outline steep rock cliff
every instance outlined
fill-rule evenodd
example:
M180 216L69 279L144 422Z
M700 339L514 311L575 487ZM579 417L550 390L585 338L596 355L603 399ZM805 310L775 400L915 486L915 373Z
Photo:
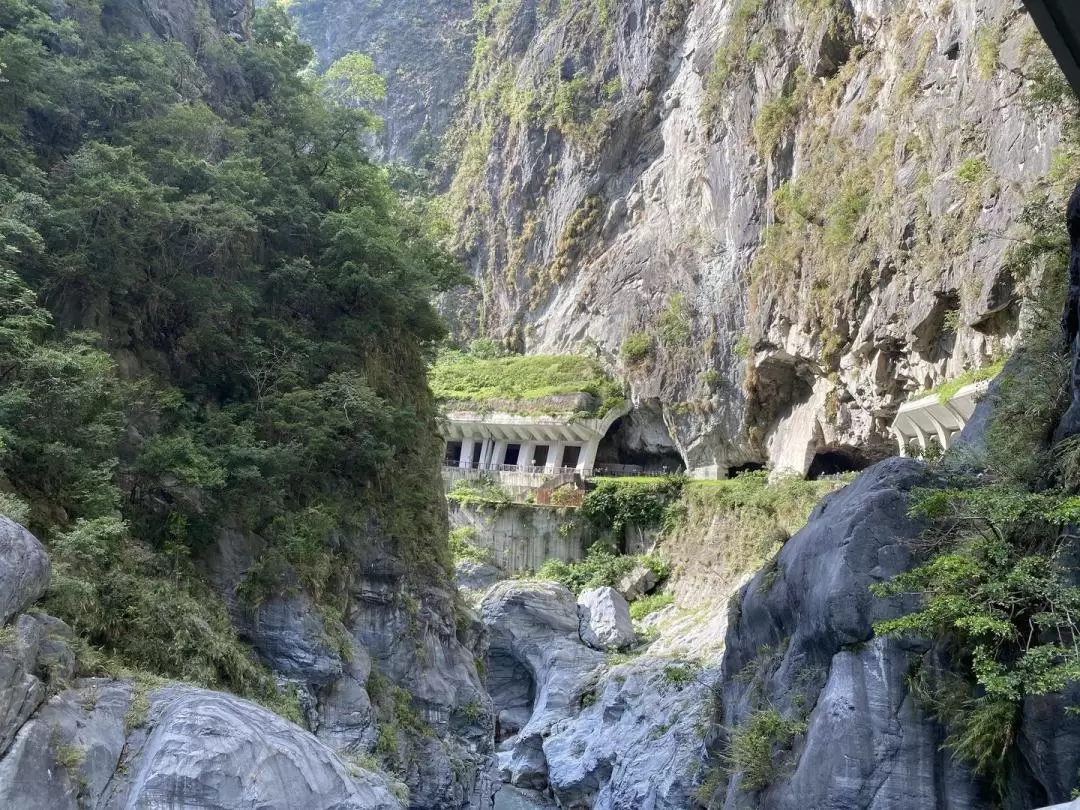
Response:
M458 119L447 135L445 157L453 172L444 206L477 287L446 303L461 337L486 333L523 352L595 352L629 381L638 410L626 440L654 452L676 449L689 467L716 474L751 461L805 472L819 450L845 453L856 466L896 450L887 425L907 396L1007 353L1022 306L1022 285L1005 264L1009 232L1026 196L1049 167L1060 127L1024 106L1025 75L1043 47L1019 6L1009 0L827 0L792 4L762 0L636 0L630 2L506 0L477 7L475 55ZM443 29L434 10L414 8L413 25L437 35ZM334 28L335 49L344 38L362 48L371 37L364 26L358 37ZM330 26L306 28L322 43ZM631 335L640 344L632 353L621 349Z
M299 0L289 5L302 35L311 42L324 66L355 50L371 56L378 72L387 81L386 99L372 108L383 118L383 129L373 138L375 155L383 160L427 167L439 153L439 143L456 111L460 93L470 68L474 35L471 0L450 0L410 2L371 2L367 0Z

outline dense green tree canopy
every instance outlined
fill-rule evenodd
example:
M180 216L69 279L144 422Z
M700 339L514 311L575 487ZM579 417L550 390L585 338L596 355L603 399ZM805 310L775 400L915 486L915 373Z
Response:
M430 301L434 292L460 280L454 262L425 237L425 225L390 189L384 170L368 161L360 146L373 118L327 99L303 70L312 56L278 7L255 11L247 41L238 42L214 28L208 8L197 5L196 48L159 38L135 37L117 18L127 8L83 0L64 6L41 0L0 0L0 509L23 520L50 544L58 570L50 605L95 644L122 662L247 689L254 676L236 658L231 629L198 581L192 561L226 526L265 540L265 550L240 590L254 602L277 589L304 588L330 609L341 606L349 567L334 564L381 547L433 571L446 563L433 477L438 450L424 368L429 348L444 335ZM206 621L173 626L143 616L149 587L161 612L205 610Z

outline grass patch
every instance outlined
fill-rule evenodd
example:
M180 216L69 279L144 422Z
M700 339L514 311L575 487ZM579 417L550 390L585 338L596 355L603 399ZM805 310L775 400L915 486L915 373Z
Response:
M669 505L663 520L664 534L661 548L673 570L689 570L704 567L709 570L710 587L720 594L733 586L747 573L758 570L773 556L792 534L802 528L814 506L828 493L844 485L838 481L807 481L799 477L786 477L770 483L766 471L753 471L725 481L689 481L678 500Z
M662 594L658 593L642 597L634 601L630 606L630 612L631 616L634 620L638 620L671 604L674 602L674 596L670 594Z
M991 380L1000 374L1005 364L1005 359L1003 358L988 366L980 368L967 370L952 380L945 381L922 393L918 394L916 398L922 398L936 395L941 404L946 403L964 387L973 383Z
M651 555L623 555L614 553L601 542L591 546L584 560L568 563L555 559L548 559L536 574L538 579L553 581L563 585L575 594L590 588L605 587L615 587L619 580L639 565L644 565L652 569L661 580L669 574L669 568L665 562L659 558Z
M784 719L776 709L770 708L753 712L745 722L732 731L728 751L729 771L743 776L739 786L744 792L756 792L770 785L781 773L787 762L795 736L806 733L806 723Z
M634 332L627 336L623 341L620 348L620 355L624 363L628 366L638 366L647 359L651 352L651 339L648 334L641 332Z
M447 500L463 505L483 504L500 506L511 504L511 499L505 490L490 476L482 475L476 480L462 479L457 481L446 496Z
M585 410L585 415L598 417L623 404L624 400L621 386L609 378L598 362L588 358L570 355L548 355L492 357L481 358L460 351L447 351L440 355L430 370L430 384L437 398L445 402L479 408L496 406L500 409L529 412L546 410L540 403L555 397L584 394L590 396L595 404Z
M490 564L494 562L493 550L476 545L473 541L477 538L477 530L472 527L466 526L451 530L449 537L449 546L454 562L466 560L483 564Z

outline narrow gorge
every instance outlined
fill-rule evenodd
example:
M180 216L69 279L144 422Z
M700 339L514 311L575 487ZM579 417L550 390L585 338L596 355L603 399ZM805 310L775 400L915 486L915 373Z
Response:
M16 810L804 810L873 810L1080 807L1080 545L1080 191L1080 107L1044 36L1067 58L1042 0L298 0L0 0L0 706L0 808Z

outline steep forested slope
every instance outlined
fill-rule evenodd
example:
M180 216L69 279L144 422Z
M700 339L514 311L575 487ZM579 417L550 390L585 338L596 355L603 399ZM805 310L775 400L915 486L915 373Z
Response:
M0 134L0 236L0 504L50 545L56 571L47 605L114 662L246 692L266 691L269 682L234 635L221 598L198 571L225 534L248 537L255 552L225 596L251 608L282 592L306 592L340 629L356 559L374 550L408 560L416 584L439 580L444 569L444 523L433 476L438 448L424 370L425 348L444 334L428 298L455 278L451 263L421 236L421 225L396 201L381 171L358 148L372 121L367 115L327 103L299 73L311 56L280 11L271 8L237 17L202 4L163 6L88 2L68 6L13 0L0 4Z

